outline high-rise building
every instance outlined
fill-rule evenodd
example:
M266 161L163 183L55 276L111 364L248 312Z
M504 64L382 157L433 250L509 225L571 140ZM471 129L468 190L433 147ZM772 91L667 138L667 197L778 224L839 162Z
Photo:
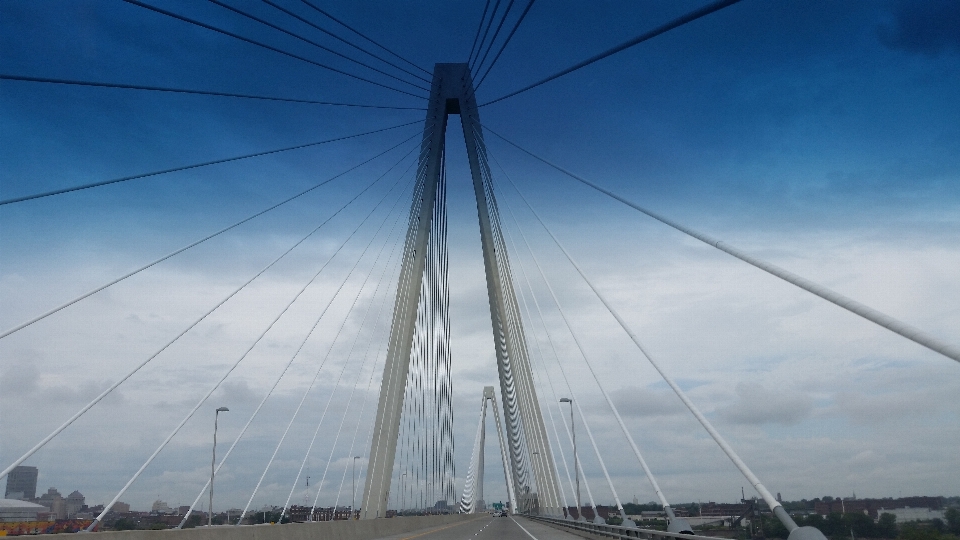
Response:
M18 499L29 500L36 498L36 493L38 474L38 468L30 466L17 466L8 474L4 499L13 495L19 494Z

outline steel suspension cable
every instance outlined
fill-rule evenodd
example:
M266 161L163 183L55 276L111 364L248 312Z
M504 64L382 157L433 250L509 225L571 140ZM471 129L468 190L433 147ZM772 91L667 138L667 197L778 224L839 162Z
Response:
M249 19L253 20L313 46L383 75L391 78L397 81L414 87L421 90L429 92L429 89L408 81L341 53L314 41L260 18L234 7L219 0L208 0L208 1Z
M472 68L479 72L482 67L494 45L499 34L506 20L509 15L515 0L509 0L504 12L490 41L482 57L477 56L479 59Z
M380 353L382 349L383 341L379 341L377 350L373 357L374 362L371 369L357 421L351 441L350 447L347 454L348 457L352 456L360 426L362 423L364 411L369 400L370 390L379 362ZM388 287L383 296L374 325L374 332L380 325L385 305L390 296L389 294L390 288ZM333 508L336 508L339 501L339 495L342 490L346 472L345 467L338 492L338 496ZM369 343L365 354L365 358L369 353L372 343ZM402 259L398 260L394 267L396 269ZM353 512L357 511L350 505Z
M413 97L425 99L424 96L413 94L404 90L368 79L309 59L240 35L172 12L137 0L121 0L127 3L201 27L239 40L310 64L351 78Z
M367 349L364 355L361 365L357 372L357 378L346 402L345 408L337 434L331 447L331 451L325 466L323 474L320 481L317 485L317 494L310 512L311 520L314 511L328 471L331 460L336 449L336 445L338 441L349 410L349 405L352 400L353 395L362 377L363 368L366 364L369 348L369 343ZM371 303L368 309L366 310L356 335L345 358L345 364L349 362L366 322L381 286L392 261L398 244L394 243L378 280L371 298ZM397 225L403 213L399 213L386 236L386 239L378 254L374 263L374 267L379 260L390 238L392 238ZM381 302L377 312L376 319L378 322L382 311L385 300ZM296 484L295 482L285 505L284 510L285 511ZM304 456L304 464L308 458L310 453L310 448ZM331 393L330 400L332 400L336 390L336 385ZM364 283L361 287L361 292L366 283L366 279ZM318 424L318 431L323 419ZM373 272L371 269L371 276ZM357 298L359 298L359 292Z
M476 50L480 34L484 26L485 19L490 6L490 0L486 0L479 24L478 25L476 34L472 44L470 52L468 56L468 64L472 60L474 53Z
M418 74L412 72L363 48L340 36L317 25L305 18L297 14L270 0L263 0L263 2L273 7L327 35L392 67L400 71L427 83L431 83L431 81Z
M536 295L531 282L525 270L525 266L522 260L518 259L520 269L537 311L539 319L546 333L547 339L556 362L572 399L577 400L569 381L563 368L550 329L546 324L542 309ZM591 506L593 506L596 515L596 505L594 501L591 488L584 472L580 458L576 456L574 467L578 469L582 478L587 491ZM573 446L573 435L569 426L564 422L562 422L571 445ZM548 369L544 359L544 371L550 384L551 390L556 395ZM557 407L562 418L565 414L559 401L555 400ZM581 510L578 506L578 514L581 514ZM512 234L508 231L508 235L510 235L512 241Z
M494 190L494 183L491 171L486 159L486 152L480 152L481 160L481 173L487 178L484 186L489 207L493 218L492 223L499 234L495 234L495 252L500 260L500 282L511 290L514 282L510 265L507 255L508 251L502 231L500 214ZM537 408L532 398L533 393L525 385L532 382L532 373L528 365L516 362L518 394L522 407L534 414ZM516 303L509 303L506 320L508 332L515 343L525 343L522 327L522 316ZM530 456L532 466L535 474L542 478L547 478L549 469L545 464L550 457L538 452ZM530 430L535 444L539 444L546 449L541 438L542 433L534 427ZM476 143L480 148L485 148L480 134L474 133ZM548 489L546 494L554 496L554 500L559 503L559 494ZM529 375L529 379L521 375L525 373ZM549 486L556 489L552 481ZM524 356L528 356L524 347Z
M126 491L187 422L206 401L212 395L237 367L302 295L306 290L317 278L323 270L332 259L331 257L310 280L297 293L293 298L271 322L267 327L221 377L215 384L198 402L161 444L97 517L85 530L92 531L106 514Z
M807 279L684 225L655 211L650 210L592 182L523 148L484 126L489 131L504 141L541 162L586 185L658 221L737 258L753 266L807 291L905 338L960 363L960 348L945 342L919 329Z
M675 19L654 29L563 70L518 90L482 104L478 107L490 105L520 94L580 69L643 42L736 3L741 0L718 0Z
M474 85L471 91L475 92L484 81L497 62L533 5L535 0L530 0L522 12L512 29L489 65L483 74Z
M398 110L408 110L425 111L425 107L410 107L388 106L341 102L336 102L258 95L168 87L87 81L54 78L25 76L8 74L0 74L0 80L7 80L68 85L154 91L176 93L203 95L294 103L363 108Z
M211 234L171 252L109 282L91 290L35 317L3 332L0 337L2 339L62 310L101 291L154 266L170 258L205 242L305 195L392 151L418 135L414 135L362 162L343 171L294 195L238 221Z
M346 317L342 323L330 344L310 384L304 393L298 405L286 427L251 496L241 516L245 515L270 467L284 441L286 436L299 413L309 393L316 381L329 356L330 352L337 341L346 321ZM333 302L337 298L365 253L375 239L375 234L367 244L362 253L339 286L314 324L314 330L322 317ZM337 254L372 215L390 192L388 192L374 207L340 246L337 250ZM390 191L394 189L399 183L399 178ZM392 211L392 207L384 219L388 218Z
M559 360L559 356L557 356L557 363L563 376L575 405L581 417L585 429L593 447L599 463L619 509L622 515L626 515L595 441L591 430L577 398ZM518 229L521 238L537 268L541 277L546 285L563 319L566 323L566 318L561 305L559 303L545 275L522 230ZM579 348L579 342L569 325L567 326ZM583 354L582 348L580 348L581 354Z
M551 393L554 402L562 412L562 407L559 402L551 379L547 370L545 357L540 343L540 339L536 332L533 332L534 342L537 349L537 357L548 382ZM552 411L552 407L546 407L552 426L566 474L572 491L574 487L574 482L569 470L554 417ZM520 298L527 315L527 319L532 325L534 320L525 295L521 289ZM513 252L519 254L519 250L511 232L507 228L507 236L513 247ZM566 497L561 481L557 482L564 505L566 505ZM551 457L554 462L554 468L559 469L556 464L556 458L547 444L548 451L551 451ZM524 268L521 263L520 267L521 273L529 285ZM533 376L537 376L536 371L531 369ZM542 382L539 386L543 387ZM518 281L518 289L520 284Z
M303 3L357 35L395 57L420 70L429 75L433 75L431 72L410 61L396 53L357 30L348 25L328 12L320 8L312 2L305 0L301 0Z
M512 423L517 423L523 436L518 438L519 446L515 455L521 465L520 470L521 483L525 485L532 466L534 475L542 464L542 460L529 453L527 442L526 430L520 422L520 410L526 410L535 415L534 409L525 395L523 378L527 368L523 361L509 364L509 372L517 371L517 377L510 380L516 380L516 387L519 391L507 392L510 402L509 417ZM481 173L487 179L483 186L489 212L492 216L491 225L493 229L494 252L498 260L497 269L501 285L512 292L513 279L500 225L499 211L492 187L492 179L489 166L485 160L484 153L480 152ZM523 343L522 330L519 325L519 309L515 302L507 302L502 337L509 339L514 343ZM484 148L482 137L475 132L474 136L478 147ZM521 346L517 351L520 357L525 357L527 350ZM512 293L508 291L507 298L511 297ZM538 438L534 432L531 437ZM514 405L518 411L513 410Z
M532 250L522 230L518 228L518 233L529 251L534 262L567 328L574 340L580 352L592 373L593 371L586 354L558 299L543 270L535 254ZM600 463L602 470L612 492L618 508L625 520L627 518L624 510L602 458L586 418L578 401L576 401L575 405L582 419L586 431ZM600 385L601 393L609 399L601 386Z
M404 245L403 260L410 256L413 249L411 240L414 233L414 227L422 200L427 161L423 159L418 167L416 177L417 179L411 203L411 209L408 216L408 222L407 233ZM398 280L398 290L414 277L409 268L402 266ZM389 384L396 384L400 375L400 370L391 370L387 373L385 364L384 378L389 378ZM382 446L379 442L382 432L378 431L376 435L378 443L375 447L378 453L373 459L380 459L380 450ZM389 336L393 335L395 321L391 320ZM403 304L395 309L405 309L406 300L402 300ZM409 408L409 400L404 399L404 408ZM406 445L400 447L401 459ZM404 434L406 434L405 426L401 425ZM371 441L373 440L374 434L371 429ZM398 469L398 484L401 476ZM381 380L381 389L384 382ZM397 440L403 440L402 436Z
M480 52L483 48L490 29L492 27L493 21L496 16L501 0L496 0L494 7L490 14L490 18L487 22L478 46L476 58L468 59L468 63L471 71L471 73L474 69L476 61L479 58Z
M291 358L245 424L215 469L214 477L229 457L236 446L242 438L253 421L258 415L263 406L279 384L314 332L317 326L329 307L330 302L322 311L308 334L301 342L299 346ZM181 521L177 528L182 528L186 523L200 499L209 486L209 479L200 491ZM364 192L382 179L406 157L405 156L367 187ZM318 227L307 236L311 235L319 229ZM359 195L349 202L351 202L357 198Z
M377 351L374 358L379 358L386 340L380 340ZM371 374L371 378L368 384L367 393L368 393L376 372L377 362L374 365L374 370ZM367 447L372 439L372 433L373 429L372 423L367 435L364 439L368 442ZM362 422L362 410L357 426L357 430L355 433L354 439L356 439L356 435ZM399 258L395 269L399 270L399 267L402 263L402 258ZM388 298L390 297L389 293L390 289L384 294ZM374 394L375 395L379 395L379 391ZM386 357L384 357L384 364L386 360ZM391 322L390 328L392 328L392 324ZM350 452L352 455L352 448ZM379 327L379 320L378 325ZM369 455L368 460L369 462Z
M679 387L662 369L658 362L654 360L637 336L629 328L619 314L586 275L570 253L536 213L526 200L525 201L538 220L564 254L568 261L573 265L577 272L623 329L641 352L670 386L720 447L763 498L773 511L781 504L771 494L732 448ZM783 523L791 530L789 523ZM775 512L779 518L781 512ZM795 522L791 527L796 528Z
M491 210L498 232L502 227L498 224L502 222L499 209L493 189L494 185L493 177L486 159L486 152L481 152L481 171L486 179L485 189ZM526 341L521 336L522 316L519 305L515 305L517 312L512 317L508 317L508 327L513 335L513 339L521 343ZM544 463L554 459L552 454L548 456L542 455L532 457L534 469L539 469L541 477L548 476L549 467L545 466ZM532 399L533 392L526 390L523 382L523 378L519 378L520 396L524 401L526 407L532 411L539 406ZM510 284L514 282L509 264L504 257L503 271L501 277L501 282ZM497 252L506 254L508 251L505 237L501 231L500 240L495 248ZM540 439L541 432L533 428L533 437L540 442L545 451L549 453L549 446ZM478 146L484 147L482 139L479 133L474 132L474 137ZM555 501L560 502L560 494L554 491ZM534 376L532 368L529 375ZM559 483L558 478L552 479ZM507 234L512 239L508 229ZM539 341L536 342L539 348ZM520 253L515 249L515 253Z
M563 466L570 485L571 493L574 491L574 481L570 474L569 467L566 461L565 453L562 446L558 430L556 426L556 421L552 411L552 407L546 407L557 444ZM538 360L542 370L546 372L546 364L539 337L535 335L535 341L538 353ZM562 407L560 405L551 381L547 375L547 378L553 399L562 412ZM562 482L557 481L564 506L569 507L563 487ZM529 307L524 296L523 300L524 306L527 313L528 320L533 320ZM554 468L560 469L556 465L556 460L554 456Z
M0 480L12 470L39 450L118 387L164 351L175 343L183 336L232 298L310 237L380 180L378 179L367 186L338 209L313 230L277 257L252 277L225 297L173 338L167 342L158 350L130 371L123 377L112 384L29 450L0 473Z
M345 403L344 412L334 440L331 446L331 451L325 466L323 474L318 484L317 499L321 491L338 441L348 414L353 395L362 378L363 369L368 357L364 355L362 362L357 371L357 376L350 393ZM384 276L390 264L394 250L391 248L390 257L384 265L371 299L371 304L365 311L353 340L344 360L344 371L348 365L372 308ZM360 287L354 301L354 306L359 299L383 252L393 235L394 229L402 214L398 214L379 251L371 267L371 271ZM339 378L338 383L334 385L314 436L318 433L327 410L334 397L339 386ZM286 512L299 479L299 474L292 486L282 511L282 515ZM304 457L303 464L308 460L313 443L312 441ZM309 514L311 518L316 505L316 498Z
M214 165L269 155L332 143L408 126L420 122L413 121L391 127L304 144L294 146L210 161L118 178L44 192L10 199L0 200L0 205L4 205L32 200L57 195L139 179Z
M619 425L624 435L627 439L640 465L667 514L672 515L671 507L637 445L625 424L617 408L601 383L596 372L572 326L563 314L564 320L584 358L586 364L590 372ZM506 172L497 162L504 176L536 218L539 223L549 234L566 255L565 250L537 213ZM520 228L519 221L509 204L505 202L518 231ZM553 294L552 287L548 286ZM493 157L495 163L497 158Z

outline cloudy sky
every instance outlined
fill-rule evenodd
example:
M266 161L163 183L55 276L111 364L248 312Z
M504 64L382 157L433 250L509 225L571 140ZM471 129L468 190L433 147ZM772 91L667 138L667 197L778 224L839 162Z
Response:
M231 444L329 302L330 307L226 464L218 481L218 506L244 506L303 395L307 397L252 505L302 503L329 465L320 504L350 499L350 455L365 455L397 266L412 178L410 171L425 100L362 82L121 1L13 1L0 4L0 54L3 74L185 88L415 109L355 108L0 80L0 199L418 122L371 136L0 207L0 326L7 329L143 264L304 190L406 140L395 149L319 189L0 341L0 465L6 466L110 384L152 354L379 178L342 212L25 463L40 467L40 489L82 490L89 503L107 502L219 378L237 361L308 282L312 282L122 499L144 509L158 497L172 504L190 504L208 475L212 408L223 405L219 449ZM818 2L747 0L526 93L480 109L482 123L540 155L660 212L901 319L957 346L960 339L960 9L954 2ZM593 192L488 135L489 150L656 356L772 490L789 499L835 496L960 495L960 366ZM736 500L745 481L635 349L494 168L518 288L534 316L527 321L544 408L565 391L551 340L587 415L621 500L654 498L586 368L520 235L526 237L634 436L671 501ZM659 2L539 0L477 94L482 103L540 79L701 5L697 2ZM476 215L457 118L448 134L450 242L457 475L465 476L482 387L496 382ZM484 2L423 2L325 2L323 8L421 66L467 59ZM155 1L155 5L415 94L426 92L356 66L213 4ZM230 4L354 57L352 51L266 4L226 0ZM580 452L598 504L613 501L586 441ZM299 1L277 3L328 29L338 29ZM504 498L501 470L488 465L487 500ZM305 462L304 455L321 419L319 434Z

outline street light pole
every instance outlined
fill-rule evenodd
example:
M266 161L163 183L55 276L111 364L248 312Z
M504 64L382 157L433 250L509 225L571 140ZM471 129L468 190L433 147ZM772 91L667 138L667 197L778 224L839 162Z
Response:
M408 475L405 471L401 476L401 501L400 510L401 514L404 510L405 498L405 477Z
M218 421L218 416L220 412L227 412L230 410L226 407L218 407L215 412L215 424L213 434L213 446L211 468L211 474L209 494L208 521L208 526L212 526L213 506L213 493L215 469L216 447L216 437Z
M576 499L578 516L578 520L582 518L582 510L580 494L579 473L574 419L573 406L573 399L564 397L560 399L560 403L568 403L570 406L570 412L571 434L573 446L574 465L576 481Z
M351 509L351 520L356 511L355 508L355 497L356 493L355 474L355 470L356 460L361 458L359 456L354 456L353 461L352 481L353 487L353 491Z

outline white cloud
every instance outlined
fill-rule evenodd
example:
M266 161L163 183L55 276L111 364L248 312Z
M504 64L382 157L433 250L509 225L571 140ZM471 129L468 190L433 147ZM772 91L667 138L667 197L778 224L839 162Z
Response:
M738 383L736 387L737 396L735 401L718 409L719 416L728 422L746 424L764 424L773 423L785 425L794 425L808 418L813 410L812 398L808 395L786 389L770 390L757 384Z

